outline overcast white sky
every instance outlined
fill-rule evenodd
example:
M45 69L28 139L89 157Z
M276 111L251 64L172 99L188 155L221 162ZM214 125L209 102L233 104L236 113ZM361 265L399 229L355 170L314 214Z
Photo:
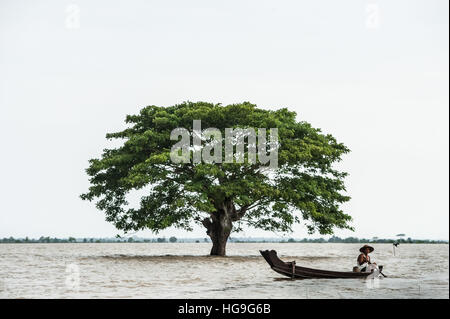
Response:
M338 236L393 237L400 232L415 238L449 239L449 144L448 1L444 0L238 1L47 1L0 0L0 170L0 237L15 236L101 237L119 233L91 203L80 200L79 194L85 192L89 184L84 172L88 159L98 156L107 144L104 133L123 129L125 115L137 113L141 107L152 104L167 106L187 100L229 103L249 101L265 108L287 107L298 112L298 120L305 120L335 136L353 150L339 166L350 173L346 182L352 199L344 208L354 219L355 232L337 231ZM184 237L205 237L204 229L198 228L193 233L177 230L164 231L160 235ZM249 229L238 236L276 236L272 233ZM291 236L304 237L308 233L299 225ZM154 236L148 231L135 234L139 236Z

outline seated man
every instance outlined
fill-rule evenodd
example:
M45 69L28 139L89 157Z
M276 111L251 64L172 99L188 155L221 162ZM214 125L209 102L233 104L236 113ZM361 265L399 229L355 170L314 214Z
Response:
M360 250L361 254L359 255L357 259L357 263L358 267L361 272L370 272L373 270L378 270L378 267L376 263L372 263L370 260L369 253L373 252L374 248L368 245L364 245L364 246L360 248Z

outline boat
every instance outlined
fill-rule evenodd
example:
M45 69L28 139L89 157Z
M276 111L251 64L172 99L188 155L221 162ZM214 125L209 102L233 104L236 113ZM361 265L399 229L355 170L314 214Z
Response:
M347 272L334 271L322 270L298 266L296 265L295 261L291 262L285 262L278 258L276 250L266 250L264 251L260 250L261 254L273 270L278 273L294 279L325 278L365 278L374 273L372 272L355 272L351 271ZM379 266L380 270L379 269L380 274L382 270L382 266Z

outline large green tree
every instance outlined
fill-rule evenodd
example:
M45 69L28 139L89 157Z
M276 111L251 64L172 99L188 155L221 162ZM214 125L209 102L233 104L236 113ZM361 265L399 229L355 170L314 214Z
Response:
M332 166L349 150L332 136L323 133L306 122L296 120L296 113L283 108L275 111L260 109L248 102L223 106L219 104L187 102L169 107L147 106L138 114L125 117L128 128L120 132L106 134L107 139L123 139L123 146L104 150L101 158L91 159L87 171L91 185L87 193L81 195L82 200L96 200L96 207L105 212L107 220L125 232L149 229L156 232L171 226L191 230L194 222L204 226L213 244L210 255L225 255L226 243L231 231L238 231L245 225L266 230L288 232L295 223L304 222L310 233L317 231L323 234L332 234L334 227L351 229L348 223L352 218L341 210L340 205L350 199L345 194L344 179L347 173L339 171ZM171 147L177 142L170 139L171 130L181 127L192 130L194 120L201 120L202 128L218 128L225 137L225 128L278 128L279 143L278 154L278 168L274 169L246 160L242 163L175 163L170 159ZM140 205L130 205L130 196L140 196Z

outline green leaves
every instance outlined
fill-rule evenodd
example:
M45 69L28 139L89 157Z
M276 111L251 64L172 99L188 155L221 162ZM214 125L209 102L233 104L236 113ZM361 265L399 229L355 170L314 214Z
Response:
M334 169L333 165L349 150L332 136L323 134L305 121L296 122L296 113L285 108L274 111L260 109L248 102L224 106L205 102L187 102L169 107L147 106L136 115L128 115L125 122L130 126L122 131L105 135L109 139L124 139L123 145L114 149L106 149L100 158L90 160L86 171L90 179L91 187L81 198L85 200L97 200L97 207L105 212L107 220L115 224L117 228L127 231L147 228L156 232L171 226L190 229L192 222L201 223L202 219L216 213L224 201L231 202L239 213L234 219L251 226L268 230L290 231L295 223L304 222L311 232L317 231L324 234L332 233L334 227L352 229L348 224L352 219L338 207L351 198L344 195L345 189L343 180L347 174ZM170 150L175 141L170 141L170 131L181 126L192 132L192 120L201 120L203 129L210 127L218 128L225 137L225 128L278 128L280 146L278 160L279 167L275 170L249 163L195 164L175 164L170 161ZM126 198L138 190L146 190L137 207L131 208Z

